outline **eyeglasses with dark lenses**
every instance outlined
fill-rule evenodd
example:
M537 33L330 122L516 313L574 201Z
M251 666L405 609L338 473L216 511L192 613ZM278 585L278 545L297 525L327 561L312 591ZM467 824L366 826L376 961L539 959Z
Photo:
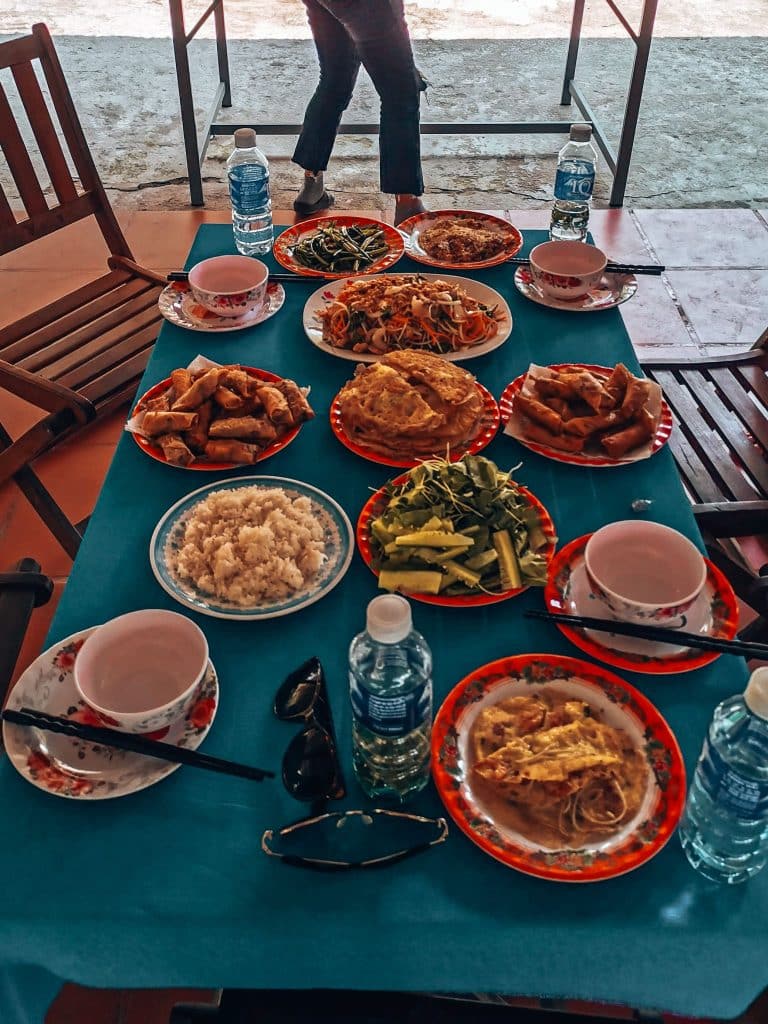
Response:
M292 740L283 756L282 773L283 783L290 794L301 801L313 802L325 799L342 799L346 793L338 755L323 669L318 657L312 657L288 675L278 690L274 702L274 713L282 721L305 722L305 727Z
M375 808L368 810L353 810L325 813L275 830L267 828L262 837L262 849L269 856L280 858L285 864L325 871L375 867L398 862L444 842L448 834L448 827L444 818L433 819L388 809Z

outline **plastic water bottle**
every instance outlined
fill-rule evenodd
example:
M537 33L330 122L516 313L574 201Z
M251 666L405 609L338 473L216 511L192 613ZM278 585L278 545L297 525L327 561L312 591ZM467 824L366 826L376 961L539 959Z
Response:
M235 147L227 161L229 190L232 208L233 232L237 251L244 255L261 255L270 251L273 240L272 211L269 188L269 167L267 159L256 145L256 135L253 129L241 128L234 132Z
M591 139L592 130L590 124L575 124L571 126L569 140L559 153L554 190L555 201L553 206L549 239L585 241L598 157Z
M742 882L760 871L768 859L768 666L753 671L744 693L726 699L716 709L697 765L680 828L681 843L691 864L708 879L731 884Z
M349 676L352 711L353 765L356 777L367 796L402 801L424 788L429 778L432 713L432 655L423 637L413 629L410 604L402 597L391 593L372 599L367 608L366 630L353 638L349 652Z

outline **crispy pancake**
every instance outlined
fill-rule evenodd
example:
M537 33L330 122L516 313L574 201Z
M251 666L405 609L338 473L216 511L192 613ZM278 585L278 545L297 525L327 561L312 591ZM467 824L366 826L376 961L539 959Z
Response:
M471 373L430 353L406 349L387 354L378 362L358 367L354 377L339 392L339 403L344 430L351 438L375 451L390 455L417 455L437 453L472 439L479 432L484 404Z

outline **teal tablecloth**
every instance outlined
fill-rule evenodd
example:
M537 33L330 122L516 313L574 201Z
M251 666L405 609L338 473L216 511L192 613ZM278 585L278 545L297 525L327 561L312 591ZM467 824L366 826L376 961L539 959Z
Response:
M547 883L524 876L488 858L454 827L446 845L390 869L328 876L291 869L264 857L258 845L263 828L296 819L300 810L277 781L260 785L191 769L181 770L155 787L124 799L94 803L60 800L26 784L5 760L0 767L0 797L5 825L0 861L4 887L0 910L0 965L37 965L63 978L95 986L314 987L501 992L550 997L576 997L727 1018L745 1009L767 979L768 873L732 890L711 886L691 871L675 839L651 862L621 879L585 886ZM273 718L270 699L285 672L313 653L325 666L342 749L349 769L349 713L346 689L346 653L350 637L363 626L365 603L376 594L375 580L356 555L347 577L327 598L297 614L261 623L238 623L200 617L221 681L220 711L204 749L212 753L276 768L295 729ZM387 469L359 459L335 442L328 423L329 402L354 366L314 349L301 331L301 309L313 286L290 283L285 307L275 318L252 330L207 338L165 324L141 388L147 387L197 355L260 366L310 384L317 418L303 428L297 441L256 471L306 480L334 495L354 520L370 489L387 479ZM51 642L134 608L178 608L156 584L147 559L148 540L159 517L181 496L212 478L168 468L145 457L129 436L123 436L51 629ZM668 451L631 467L592 471L547 461L500 435L486 452L505 468L523 461L517 476L549 506L562 542L629 514L633 497L653 498L651 515L695 538L696 529ZM584 315L552 312L526 301L514 290L511 268L499 266L477 276L506 295L514 315L510 340L493 353L466 364L495 395L532 361L636 362L618 311ZM542 605L539 590L488 608L449 611L414 603L414 619L434 651L436 702L472 668L504 655L538 650L580 655L550 626L521 619L523 609ZM677 735L690 771L715 702L745 684L743 663L725 658L692 674L658 677L623 674L659 707ZM233 248L229 226L203 226L187 264ZM413 806L428 815L441 813L440 801L430 788ZM352 782L349 807L363 800Z

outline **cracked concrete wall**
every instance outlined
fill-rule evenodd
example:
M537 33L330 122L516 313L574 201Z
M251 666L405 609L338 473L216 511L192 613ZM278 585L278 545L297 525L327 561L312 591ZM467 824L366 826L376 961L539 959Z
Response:
M712 36L704 38L659 37L654 40L625 203L634 207L763 206L768 202L768 93L768 43L763 36ZM104 35L90 36L57 35L56 44L97 165L116 207L181 209L189 203L176 83L170 39ZM421 117L430 121L470 120L491 121L580 119L576 109L558 105L567 40L560 38L416 39L414 44L418 64L432 84ZM423 136L424 173L430 204L487 208L537 207L549 204L557 149L565 139L559 135ZM311 41L305 38L229 39L233 105L218 118L232 124L251 120L299 122L316 80L316 59ZM617 144L634 49L627 38L588 38L582 43L577 76L609 137ZM387 209L387 200L378 193L377 138L339 137L327 179L340 205ZM272 164L273 200L277 206L289 206L301 173L290 161L294 139L276 136L260 140ZM217 78L214 45L202 38L190 46L198 124L208 113ZM207 204L214 209L227 207L224 162L233 143L224 138L212 140L203 169ZM361 74L347 120L377 120L378 100L367 76ZM603 162L598 172L595 205L606 206L612 180ZM749 0L767 16L753 31L768 31L768 2ZM420 32L430 10L422 0ZM164 4L156 0L152 10L167 17ZM0 157L0 178L8 186L8 175ZM0 30L12 27L0 17ZM292 32L304 31L289 21Z

